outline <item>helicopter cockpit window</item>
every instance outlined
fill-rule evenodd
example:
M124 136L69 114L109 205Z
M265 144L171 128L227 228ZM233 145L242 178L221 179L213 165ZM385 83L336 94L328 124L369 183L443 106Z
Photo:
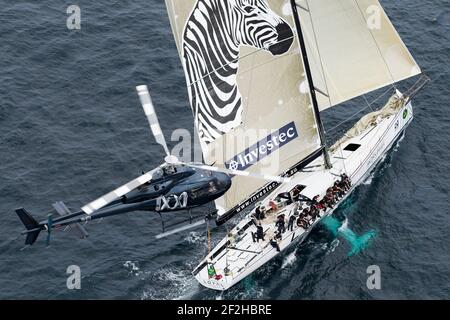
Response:
M218 188L215 182L211 181L208 186L208 192L213 193L218 191Z
M207 184L207 185L196 188L191 190L189 196L191 199L195 199L203 197L207 197L211 195L212 193L216 193L219 189L217 183L213 181L212 181Z
M174 182L171 180L165 180L167 181L162 181L153 185L154 190L157 191L163 190L169 187Z

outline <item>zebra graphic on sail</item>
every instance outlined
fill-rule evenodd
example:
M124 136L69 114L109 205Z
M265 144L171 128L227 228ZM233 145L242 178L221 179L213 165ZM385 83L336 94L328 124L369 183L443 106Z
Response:
M244 45L267 51L276 56L288 52L293 42L293 31L289 24L269 7L268 0L197 0L184 29L182 46L185 71L188 82L188 91L196 125L202 142L207 144L240 125L242 121L243 105L237 82L237 74L239 66L239 48Z

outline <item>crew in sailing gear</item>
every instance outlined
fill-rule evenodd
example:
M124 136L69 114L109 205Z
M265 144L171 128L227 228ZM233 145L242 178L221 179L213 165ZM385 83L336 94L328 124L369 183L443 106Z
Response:
M295 215L291 215L288 222L288 230L293 231L294 221L295 223L296 217Z
M301 217L304 218L308 216L309 214L309 210L310 209L306 208L302 211Z
M344 194L344 192L342 188L340 188L339 183L337 180L334 184L333 189L333 193L337 195L338 198L342 198Z
M332 194L327 194L325 197L325 201L328 207L332 209L333 207L334 209L334 196L333 198Z
M308 226L308 222L303 218L305 217L299 217L297 220L297 226L303 228L305 230L307 230Z
M312 201L312 205L316 205L319 201L319 197L321 196L317 195L314 197L313 197Z
M264 230L260 223L257 227L256 237L257 241L258 243L259 241L260 240L265 241L264 236Z
M293 209L293 214L294 216L298 216L299 214L300 208L300 204L299 202L295 202Z
M261 220L259 218L261 213L260 211L260 207L256 207L254 215L257 220Z
M344 173L341 176L341 182L342 182L344 186L344 190L347 191L349 190L351 186L351 182L348 176Z
M290 195L291 193L292 201L294 202L299 200L299 198L302 188L300 185L298 185L291 191Z
M274 235L275 233L274 239L278 241L278 240L282 240L282 233L278 231L275 231Z
M270 243L272 246L273 247L279 252L281 251L278 243L273 237L271 240L270 238Z
M327 192L326 197L325 195L325 200L329 208L333 208L333 207L335 203L335 199L333 194L332 191L331 192Z
M320 210L322 210L326 211L326 204L324 199L323 199L315 206Z
M317 205L312 205L309 212L309 216L310 216L312 220L315 220L319 215L320 217L319 209L315 206Z
M255 211L255 216L257 220L264 220L265 218L265 207L261 206L258 206Z
M286 231L285 222L285 218L284 214L279 216L275 224L275 225L278 229L279 234L280 233L284 233Z
M272 212L274 212L278 211L278 207L277 203L273 200L270 200L269 203L270 209L271 207Z

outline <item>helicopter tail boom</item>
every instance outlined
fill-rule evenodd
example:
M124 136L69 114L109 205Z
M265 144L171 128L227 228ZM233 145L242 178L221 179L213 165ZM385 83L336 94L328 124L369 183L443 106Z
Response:
M42 227L32 216L32 215L23 208L20 208L15 210L18 216L24 225L27 230L26 232L27 236L25 242L26 245L32 245L37 239L42 229Z

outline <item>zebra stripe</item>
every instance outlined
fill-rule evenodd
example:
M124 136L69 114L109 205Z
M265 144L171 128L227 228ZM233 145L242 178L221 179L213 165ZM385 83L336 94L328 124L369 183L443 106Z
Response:
M239 46L249 46L268 51L275 55L287 53L293 41L293 33L291 27L280 17L271 10L268 4L268 0L198 0L186 23L183 36L183 59L188 88L189 96L200 138L204 143L209 143L241 124L243 111L242 98L237 83L237 76L239 65Z

